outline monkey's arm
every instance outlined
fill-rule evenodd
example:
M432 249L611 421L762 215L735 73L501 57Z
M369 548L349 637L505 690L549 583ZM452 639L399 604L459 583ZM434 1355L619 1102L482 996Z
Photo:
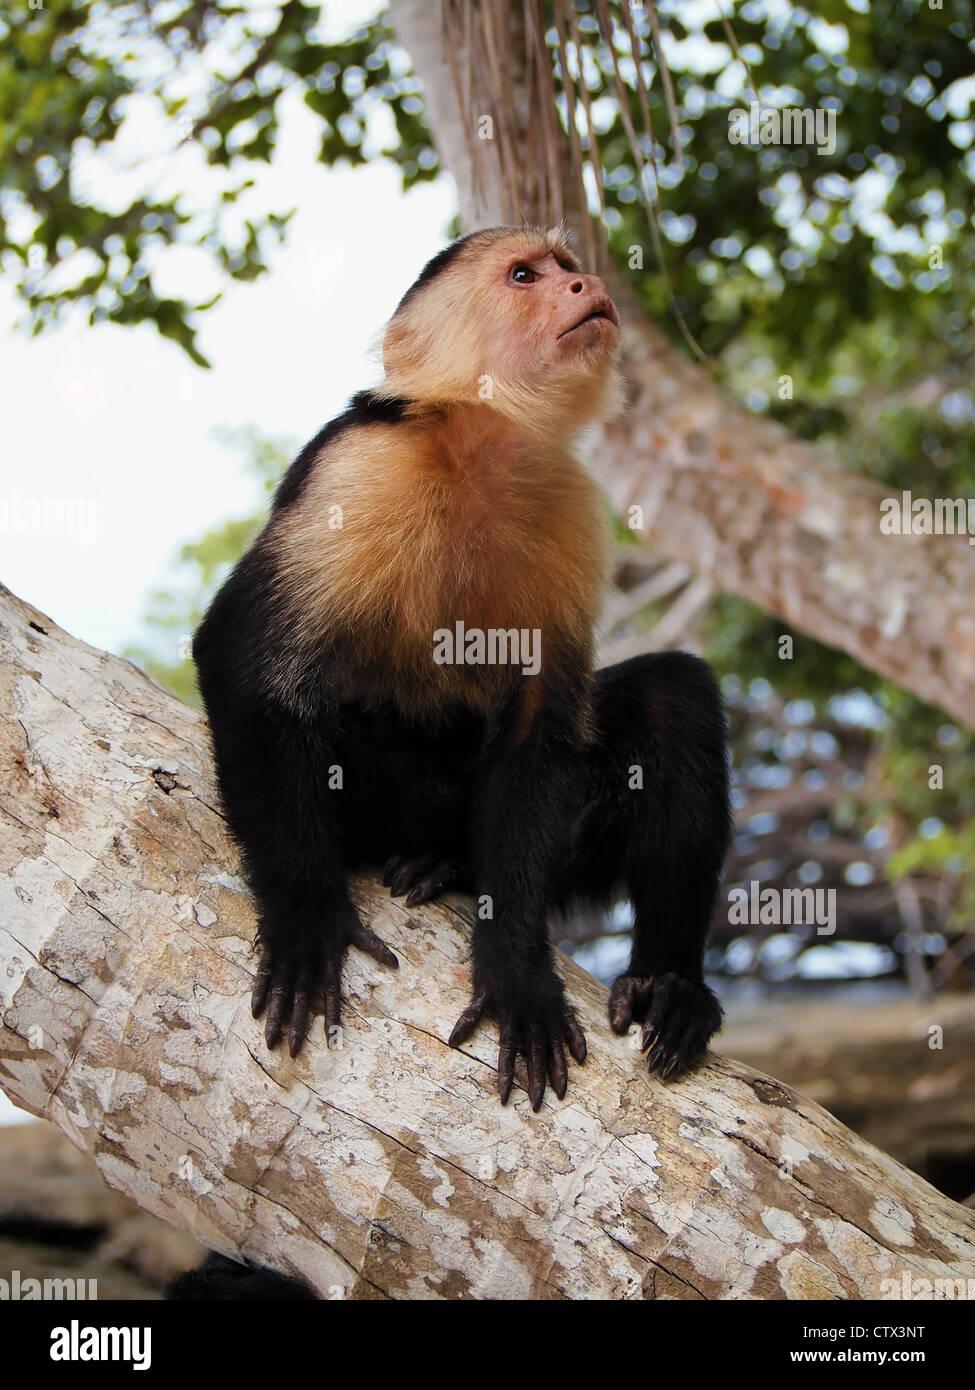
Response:
M260 959L251 1003L255 1018L266 1012L265 1037L270 1048L286 1033L292 1057L300 1050L319 996L323 994L326 1033L340 1023L341 962L350 943L358 946L385 964L396 966L396 957L361 921L348 895L335 800L342 792L330 786L330 771L336 764L336 716L325 704L313 715L296 716L261 692L260 666L271 628L262 619L264 596L256 563L242 565L217 597L193 642L200 686L212 734L222 800L230 828L241 849L247 880L258 904Z
M540 1107L548 1079L560 1099L568 1087L565 1045L579 1064L586 1059L585 1040L554 967L547 925L549 892L555 870L567 846L569 824L579 796L578 696L565 693L540 711L527 737L518 738L518 708L511 708L489 744L473 825L476 890L488 916L478 918L473 933L473 999L452 1031L451 1045L459 1045L472 1033L485 1009L500 1022L498 1082L502 1104L509 1099L518 1054L525 1058L532 1109Z

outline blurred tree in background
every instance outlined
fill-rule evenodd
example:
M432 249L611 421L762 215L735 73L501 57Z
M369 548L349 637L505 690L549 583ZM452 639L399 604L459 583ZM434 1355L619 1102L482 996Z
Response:
M201 707L190 650L192 635L217 587L260 530L265 518L266 507L249 516L232 519L180 548L165 587L150 595L144 618L145 634L142 642L128 647L123 653L188 704ZM266 439L250 427L222 430L219 436L223 443L242 452L245 469L256 477L265 496L269 496L295 452L293 441Z
M653 260L628 274L645 308L677 337L675 310L712 362L712 370L731 394L807 439L828 442L851 469L915 496L975 497L975 217L975 68L970 5L825 0L813 12L767 0L725 6L733 31L706 5L662 1L657 7L676 98L683 157L669 135L663 82L652 81L647 98L657 140L653 151L666 269ZM283 97L296 91L321 120L321 160L329 164L395 159L407 188L440 172L410 64L382 16L338 42L323 36L321 6L290 1L257 9L184 0L128 0L111 4L47 0L46 9L8 8L0 21L0 266L21 293L27 325L36 333L74 307L96 322L152 323L202 365L194 333L207 306L160 295L153 276L171 247L203 246L222 276L248 281L266 271L270 250L286 237L290 208L254 217L247 208L256 170L275 156ZM943 963L935 982L956 981L975 942L961 933L975 915L975 735L844 655L793 633L801 662L773 659L782 623L739 599L719 597L696 623L695 639L724 674L733 713L741 824L735 874L769 883L833 885L843 892L848 933L885 946L877 971L904 969L923 986L932 961ZM191 666L178 652L220 579L261 522L239 519L183 548L172 584L153 599L137 659L186 699L193 698ZM605 177L607 231L617 263L626 269L628 248L646 241L645 215L619 109L602 91L612 67L590 5L576 11ZM174 154L187 141L204 153L220 185L210 206L155 194L151 170L123 208L98 199L97 163L123 157L125 121L148 109ZM841 112L834 152L786 146L731 149L727 113L755 91L767 102L832 106ZM734 962L727 922L717 938L726 968L782 974L782 945L755 944ZM284 466L282 447L251 436L244 448L268 487ZM633 617L633 631L650 630L665 609L661 599ZM943 749L943 787L931 786L932 749Z

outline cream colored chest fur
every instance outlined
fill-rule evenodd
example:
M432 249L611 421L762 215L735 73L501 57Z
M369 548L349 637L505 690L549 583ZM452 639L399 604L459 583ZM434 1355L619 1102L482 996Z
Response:
M427 437L399 429L363 429L335 444L318 463L300 500L283 515L273 535L283 597L300 640L318 646L330 636L361 651L363 664L410 672L414 680L470 689L478 672L452 672L433 663L434 633L462 622L466 629L538 629L544 647L567 633L589 635L599 607L604 579L605 525L600 495L591 479L572 457L486 456L479 468L464 468L439 456ZM481 683L491 686L493 673L481 672Z

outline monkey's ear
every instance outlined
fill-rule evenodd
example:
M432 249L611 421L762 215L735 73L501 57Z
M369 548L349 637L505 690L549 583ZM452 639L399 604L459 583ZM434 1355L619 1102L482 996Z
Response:
M451 304L442 297L436 303L440 305L442 315L419 313L413 308L395 315L389 322L383 339L382 354L386 388L398 395L429 402L464 398L463 357L442 333L438 336L438 323L442 320L451 321Z
M402 371L415 362L417 355L416 335L402 316L396 316L388 323L382 342L382 357L384 369L387 375L392 376Z

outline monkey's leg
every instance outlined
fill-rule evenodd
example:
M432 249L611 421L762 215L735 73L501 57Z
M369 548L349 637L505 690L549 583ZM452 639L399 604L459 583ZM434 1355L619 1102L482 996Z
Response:
M495 730L485 751L482 778L474 798L472 839L479 910L472 941L473 984L471 1001L452 1031L449 1042L457 1047L471 1035L484 1012L492 1013L499 1023L498 1087L502 1105L510 1098L518 1056L524 1059L527 1087L533 1110L539 1109L548 1083L561 1100L568 1085L566 1050L580 1064L586 1059L586 1041L556 970L546 922L554 873L565 854L574 811L579 807L578 692L567 686L559 701L550 700L526 735L519 727L519 703L515 699Z
M669 1080L699 1060L722 1021L721 1005L703 980L703 955L730 838L731 817L724 708L713 676L705 663L685 653L663 653L638 657L596 673L597 747L592 751L588 803L577 830L575 850L560 887L564 896L607 902L617 893L631 899L635 917L632 956L626 972L614 982L608 1012L614 1032L625 1033L634 1020L643 1023L642 1048L649 1051L649 1069Z
M355 945L386 965L397 966L396 956L361 921L348 895L339 819L344 791L332 787L332 768L339 764L332 724L326 716L304 720L282 712L270 714L227 697L215 679L203 683L223 801L233 835L241 846L247 877L259 909L258 941L261 951L252 999L254 1017L266 1013L265 1038L270 1048L286 1033L292 1057L299 1051L318 1002L323 995L326 1034L339 1025L341 969L347 947Z

